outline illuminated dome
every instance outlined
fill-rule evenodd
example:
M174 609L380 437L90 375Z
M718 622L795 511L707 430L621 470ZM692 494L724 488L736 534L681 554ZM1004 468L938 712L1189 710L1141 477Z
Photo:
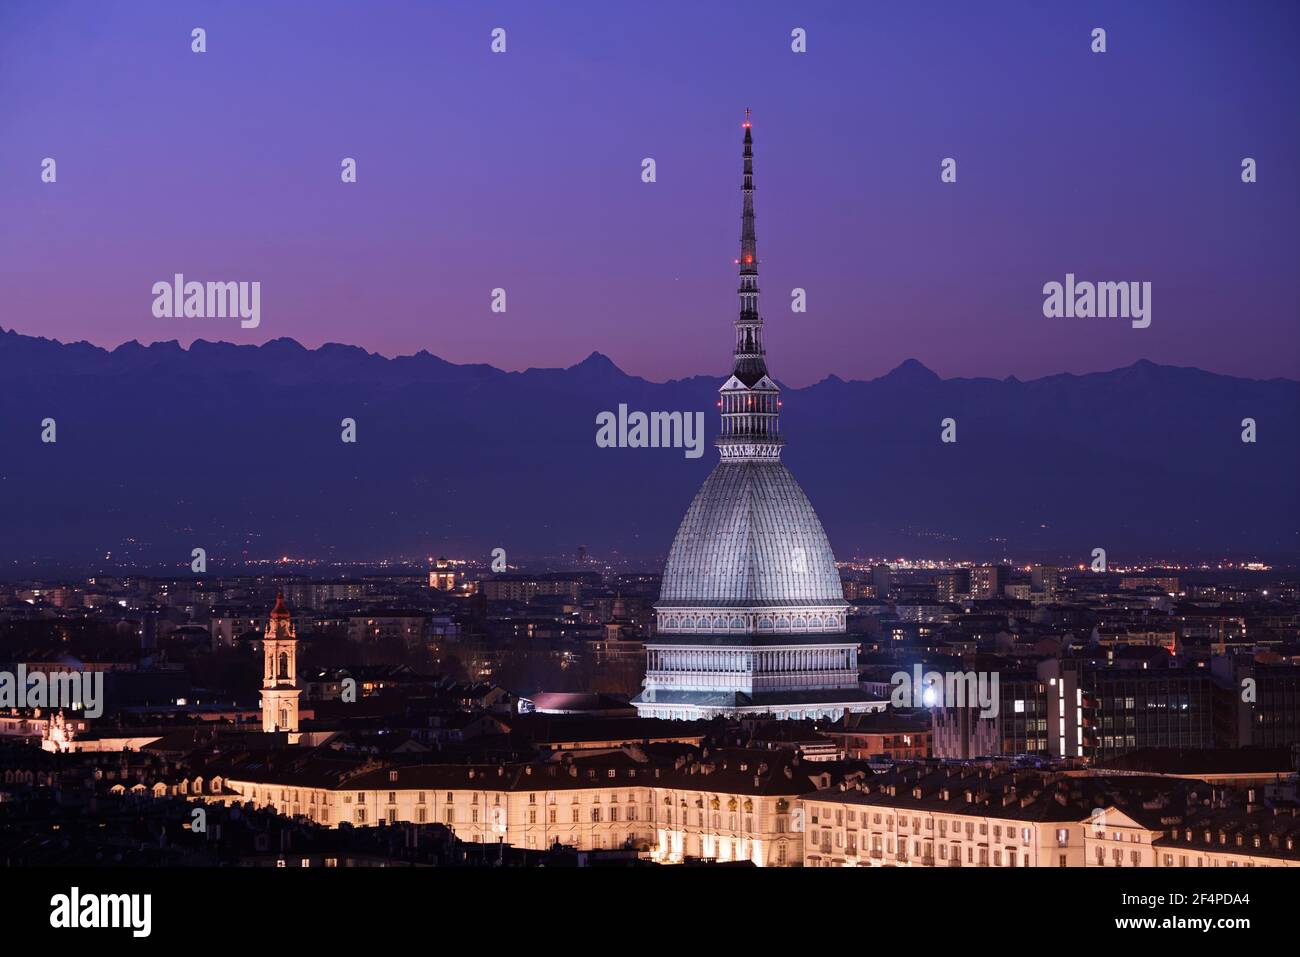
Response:
M844 605L841 581L826 534L809 500L789 470L777 460L722 460L701 487L680 525L665 568L657 609L684 607L789 606Z
M837 720L847 713L884 709L886 702L874 699L859 683L858 642L845 628L848 607L826 534L808 498L780 459L785 443L780 429L781 389L767 371L760 310L753 196L752 132L747 113L744 128L739 303L732 371L719 390L720 431L716 439L720 461L698 491L677 531L663 574L654 634L645 640L646 668L642 691L631 701L640 716L661 719L707 719L718 715Z

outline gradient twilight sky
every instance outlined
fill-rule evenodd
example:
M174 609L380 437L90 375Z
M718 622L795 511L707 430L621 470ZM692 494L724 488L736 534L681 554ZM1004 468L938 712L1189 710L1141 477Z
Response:
M627 371L654 379L725 372L731 350L740 205L742 108L754 108L757 223L770 367L787 384L876 376L913 356L944 376L1033 376L1114 368L1142 358L1252 377L1300 377L1300 56L1300 4L1293 2L686 3L570 2L473 3L336 0L245 2L4 0L0 5L0 327L111 347L128 340L344 341L392 356L426 349L449 360L518 368L569 365L598 349ZM1041 285L1070 271L1082 279L1152 281L1153 325L1142 331L1121 320L1043 318ZM179 272L194 280L261 280L262 326L243 331L234 319L154 319L150 286ZM1240 183L1241 157L1258 159L1259 183ZM358 159L358 184L340 183L342 157ZM809 313L790 313L793 286L808 289ZM508 30L508 53L489 53L491 28ZM940 159L957 158L957 184L939 182ZM207 28L208 53L189 52L192 27ZM1109 52L1090 53L1090 30L1107 28ZM490 289L507 289L508 313L489 312ZM43 157L58 160L58 183L39 182ZM790 52L791 28L807 29L808 53ZM641 158L656 159L658 182L640 182Z

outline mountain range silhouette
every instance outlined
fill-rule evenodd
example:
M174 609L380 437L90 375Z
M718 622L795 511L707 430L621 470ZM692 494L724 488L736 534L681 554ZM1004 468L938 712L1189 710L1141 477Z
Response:
M663 558L691 498L717 460L710 446L702 459L687 459L679 449L601 449L594 443L596 415L603 410L704 411L710 444L717 428L716 392L726 372L658 383L626 374L598 351L568 368L506 372L485 364L457 365L426 351L390 359L347 344L308 349L289 338L254 346L217 342L126 344L111 350L0 331L0 575L13 578L52 562L86 566L118 560L188 566L191 548L205 547L211 563L290 556L345 560L452 555L480 556L504 546L510 561L569 555L582 543L595 556L615 554L653 566ZM892 556L1039 559L1078 563L1103 546L1112 564L1156 558L1292 560L1297 551L1300 384L1290 379L1252 380L1142 361L1112 371L1034 379L942 378L911 358L882 377L867 381L826 380L783 392L784 457L817 509L838 558ZM957 421L957 442L940 442L941 419ZM340 441L344 417L357 420L357 443ZM57 443L41 442L41 421L56 419ZM1242 419L1257 422L1258 442L1242 443Z

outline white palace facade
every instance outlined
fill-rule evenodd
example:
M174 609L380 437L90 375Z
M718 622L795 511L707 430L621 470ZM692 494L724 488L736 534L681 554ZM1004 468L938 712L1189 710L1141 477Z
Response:
M434 765L349 767L337 759L314 756L268 768L265 756L214 774L212 791L194 797L221 803L249 803L328 826L414 823L447 825L461 841L506 844L540 851L558 843L584 850L648 847L651 858L669 864L689 857L751 862L760 866L798 866L803 860L803 820L798 795L839 781L838 772L824 764L800 761L793 752L733 749L665 764L647 758L638 746L590 756L561 756L546 762L497 766Z

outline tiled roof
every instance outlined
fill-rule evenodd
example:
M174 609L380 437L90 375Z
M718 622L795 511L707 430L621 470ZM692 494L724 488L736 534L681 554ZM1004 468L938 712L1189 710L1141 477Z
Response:
M1128 813L1140 811L1147 796L1168 793L1168 780L1135 777L1118 779L1070 777L1025 770L1015 771L966 766L906 765L861 781L860 789L824 790L806 796L808 800L1025 821L1054 822L1082 822L1098 807L1115 806Z
M1200 853L1235 853L1300 861L1300 808L1261 808L1250 811L1239 809L1198 809L1189 813L1181 824L1169 828L1166 835L1153 841L1154 846L1165 852L1176 852L1184 849Z
M846 775L868 775L866 766L857 762L807 762L791 751L733 748L701 751L670 745L649 745L539 762L488 764L407 763L321 756L295 756L289 751L212 762L201 770L202 776L276 786L325 788L336 791L388 790L474 790L519 792L622 787L651 787L733 794L795 796L839 781Z

